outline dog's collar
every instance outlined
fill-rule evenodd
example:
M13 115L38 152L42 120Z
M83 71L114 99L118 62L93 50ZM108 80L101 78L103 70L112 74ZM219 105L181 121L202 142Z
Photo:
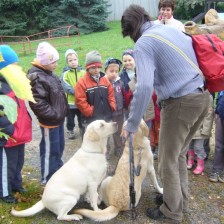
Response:
M81 148L84 152L89 153L100 154L104 154L103 153L99 152L92 152L86 151L83 147Z

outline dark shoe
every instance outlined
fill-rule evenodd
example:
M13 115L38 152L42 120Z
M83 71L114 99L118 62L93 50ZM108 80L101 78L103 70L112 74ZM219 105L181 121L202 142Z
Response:
M12 195L8 195L8 196L0 198L3 202L8 203L17 203L17 199L13 196Z
M40 185L43 186L45 186L47 182L48 181L41 181Z
M156 147L153 153L153 157L155 161L156 160L158 159L158 147Z
M28 192L28 190L23 188L24 187L22 187L18 189L14 189L12 190L13 192L26 193Z
M163 194L157 194L155 198L155 203L159 206L161 206L163 203ZM183 213L191 214L192 212L192 210L188 208L184 208L183 211Z
M155 203L159 206L163 204L163 194L157 194L155 198Z
M68 138L71 139L75 139L75 134L73 130L72 131L68 131Z
M146 215L150 218L154 220L165 221L169 223L174 223L178 224L182 221L175 220L167 217L161 212L159 208L149 208L146 213L147 213Z
M210 181L213 182L218 182L218 178L219 174L217 172L213 172L213 174L212 172L209 178Z

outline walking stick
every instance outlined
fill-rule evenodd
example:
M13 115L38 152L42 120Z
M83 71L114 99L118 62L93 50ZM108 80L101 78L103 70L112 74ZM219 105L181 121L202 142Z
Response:
M130 134L129 149L129 156L130 172L130 183L129 188L130 202L130 206L132 213L132 218L133 220L136 219L137 216L135 204L136 202L136 192L134 186L134 182L135 168L134 164L133 147L133 134Z

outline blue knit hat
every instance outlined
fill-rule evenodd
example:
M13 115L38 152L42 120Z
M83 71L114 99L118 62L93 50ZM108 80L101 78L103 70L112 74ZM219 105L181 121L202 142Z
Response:
M104 66L105 70L107 69L110 64L117 64L119 67L119 71L120 71L122 64L122 62L118 59L112 58L108 58L106 61Z
M0 69L2 69L7 66L13 63L18 62L18 57L16 53L12 48L7 45L0 45Z

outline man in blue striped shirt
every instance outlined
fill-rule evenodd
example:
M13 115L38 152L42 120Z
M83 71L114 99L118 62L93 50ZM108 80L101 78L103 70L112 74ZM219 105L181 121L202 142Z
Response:
M204 89L204 83L203 78L193 66L176 50L159 39L146 35L151 34L164 38L176 46L182 51L198 66L195 54L192 45L191 38L180 31L174 28L153 23L148 13L141 7L137 5L130 5L124 12L121 20L122 32L124 37L129 36L135 42L134 53L134 57L136 64L137 83L132 102L124 136L127 139L130 133L135 133L147 107L151 98L153 90L155 90L161 107L161 121L159 143L159 162L158 167L164 190L163 198L163 202L159 208L147 209L147 215L151 218L157 220L168 220L177 223L181 222L183 217L183 213L188 207L188 176L186 162L187 147L194 134L207 112L209 104L209 92Z

